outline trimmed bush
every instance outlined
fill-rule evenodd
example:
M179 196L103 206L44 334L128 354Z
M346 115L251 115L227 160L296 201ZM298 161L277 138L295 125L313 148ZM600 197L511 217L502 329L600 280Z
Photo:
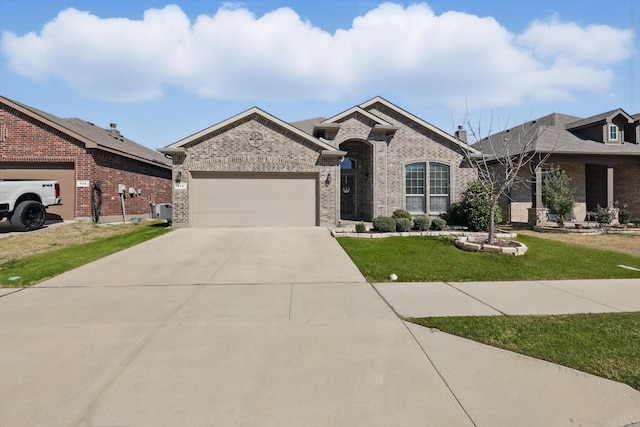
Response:
M414 225L415 228L422 231L427 230L428 230L431 224L431 221L429 217L425 216L416 216L413 221Z
M462 195L460 202L452 204L446 218L450 224L461 225L466 226L473 230L480 231L489 231L490 203L489 199L490 195L480 181L475 181L469 185ZM496 206L494 213L494 226L502 222L502 215L500 207Z
M356 224L355 229L356 233L365 233L366 231L366 226L363 222Z
M396 222L394 218L390 217L383 216L379 216L375 218L374 217L372 222L373 224L374 230L384 232L395 232L396 228Z
M393 212L392 217L395 219L402 218L406 218L410 220L411 222L412 218L412 215L407 211L402 209L398 209Z
M434 218L431 223L431 227L435 230L440 231L445 230L446 226L446 222L444 219L440 218Z
M399 232L407 232L411 230L411 220L403 217L395 219L396 223L396 231Z

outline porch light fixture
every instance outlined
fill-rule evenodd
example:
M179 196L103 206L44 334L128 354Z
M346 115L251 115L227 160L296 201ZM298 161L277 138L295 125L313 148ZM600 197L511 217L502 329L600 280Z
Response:
M332 177L331 173L328 173L326 179L326 181L325 181L327 185L331 183L332 179Z
M176 176L175 181L176 183L180 183L182 179L182 173L183 172L179 171Z

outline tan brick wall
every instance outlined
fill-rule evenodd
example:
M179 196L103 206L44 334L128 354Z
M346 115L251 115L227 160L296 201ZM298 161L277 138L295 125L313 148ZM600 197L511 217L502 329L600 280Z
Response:
M450 187L451 203L458 201L462 192L467 188L469 182L475 179L475 173L473 169L465 166L465 157L460 148L454 143L424 128L409 120L404 116L379 104L375 104L369 111L373 114L400 128L389 142L379 140L374 142L376 155L375 168L377 174L376 185L379 190L376 194L375 215L389 215L396 209L406 209L404 167L408 164L418 162L432 162L444 164L450 166Z
M174 156L174 175L182 171L182 182L188 184L186 189L174 189L173 202L173 220L177 227L189 225L189 183L191 171L206 172L239 172L288 173L313 172L318 174L319 224L337 224L337 190L339 179L338 159L330 159L326 160L321 157L322 148L256 115L247 118L191 144L187 148L186 156ZM334 178L329 186L324 183L329 172Z
M640 165L636 164L622 164L614 167L614 200L618 201L620 208L625 204L628 205L626 209L631 211L634 217L640 217Z

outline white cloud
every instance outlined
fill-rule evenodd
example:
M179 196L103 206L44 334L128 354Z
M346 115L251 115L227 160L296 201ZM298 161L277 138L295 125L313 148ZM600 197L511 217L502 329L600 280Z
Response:
M122 18L102 19L87 12L67 8L38 33L29 33L22 36L7 32L2 35L2 51L14 71L33 79L58 78L87 97L124 102L140 102L159 98L168 84L205 97L230 100L267 100L336 99L364 94L393 93L399 97L451 106L469 100L475 107L516 105L534 100L567 100L580 91L605 92L614 78L612 67L632 55L634 31L599 25L582 27L574 23L536 21L520 35L513 34L494 19L456 12L435 15L427 4L417 4L407 7L387 2L354 19L351 28L331 34L302 19L291 8L281 8L259 17L237 4L230 3L211 15L200 15L192 22L177 5L147 10L141 21Z

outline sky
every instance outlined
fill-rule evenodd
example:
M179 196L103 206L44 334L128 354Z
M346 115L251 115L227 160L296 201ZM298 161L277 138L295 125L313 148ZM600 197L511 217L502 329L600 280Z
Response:
M450 134L460 125L473 129L479 137L556 112L584 118L621 107L629 114L640 113L640 0L448 0L383 2L364 0L248 0L240 2L205 0L157 1L151 0L0 0L0 95L63 118L77 117L107 129L114 122L124 136L152 149L164 147L255 106L287 122L333 116L378 95Z

